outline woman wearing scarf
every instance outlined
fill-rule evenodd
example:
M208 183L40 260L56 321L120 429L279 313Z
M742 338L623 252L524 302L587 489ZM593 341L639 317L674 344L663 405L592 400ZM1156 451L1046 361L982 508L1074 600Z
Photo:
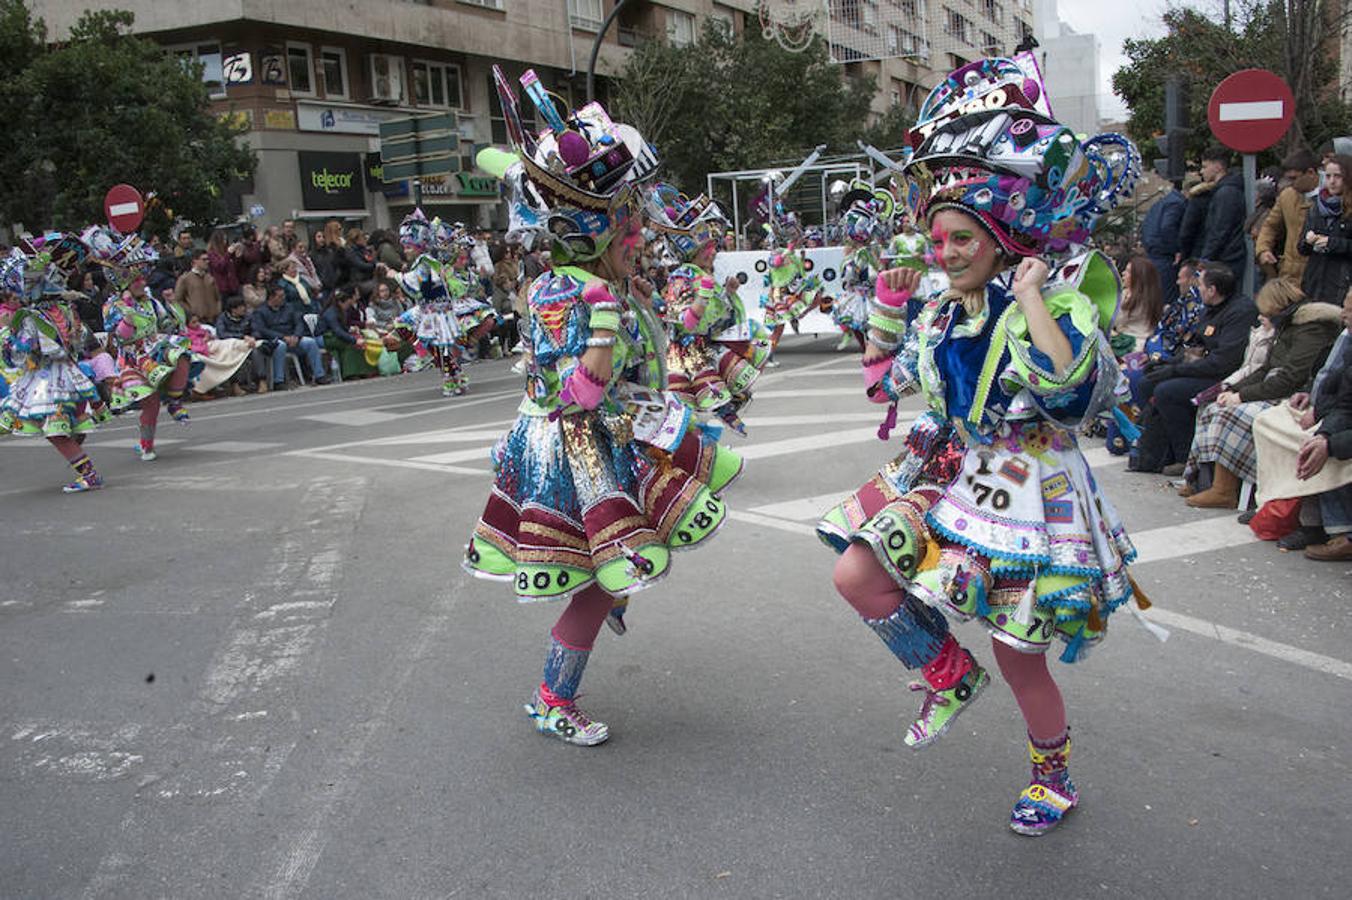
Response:
M1337 154L1324 165L1323 185L1316 196L1306 217L1302 236L1297 248L1302 255L1310 257L1301 280L1302 290L1309 299L1340 305L1352 282L1352 197L1348 196L1348 179L1352 174L1352 157Z

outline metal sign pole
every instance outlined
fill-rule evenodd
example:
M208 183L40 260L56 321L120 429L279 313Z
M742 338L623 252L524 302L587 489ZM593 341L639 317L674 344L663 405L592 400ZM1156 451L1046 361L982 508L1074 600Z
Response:
M420 178L412 178L413 201L415 209L420 209L422 205L422 183Z
M1256 154L1246 153L1242 155L1245 204L1246 213L1252 214L1256 203ZM1246 250L1246 263L1243 278L1244 290L1249 297L1253 297L1257 288L1256 281L1255 252L1254 243L1251 235L1246 228L1244 235Z

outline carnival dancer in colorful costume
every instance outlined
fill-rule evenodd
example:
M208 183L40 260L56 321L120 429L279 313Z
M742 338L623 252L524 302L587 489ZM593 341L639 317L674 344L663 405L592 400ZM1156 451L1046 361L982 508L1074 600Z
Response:
M34 242L32 255L16 249L0 263L0 284L22 299L10 322L1 353L6 367L21 372L0 404L0 432L29 436L42 435L64 457L77 476L62 489L69 494L99 489L104 482L81 447L85 436L110 416L94 384L78 366L81 325L72 300L80 295L66 291L67 278L85 254L85 248L74 236L52 235Z
M594 745L608 739L608 727L588 717L576 705L577 690L597 634L618 598L646 589L669 572L672 550L697 546L716 532L727 512L717 494L737 473L740 461L713 452L690 432L692 413L677 400L645 388L659 381L661 357L641 338L642 321L626 298L623 282L638 261L642 246L640 194L634 182L651 151L633 128L612 122L600 104L590 103L576 112L562 113L529 70L521 79L549 128L537 137L525 132L510 85L495 66L495 76L509 132L531 182L547 206L553 271L537 278L528 289L530 353L525 397L515 424L492 450L496 483L467 548L463 567L474 575L511 584L519 601L566 600L569 604L552 631L543 680L526 709L538 730L574 744ZM641 385L623 380L636 367L647 372Z
M803 252L797 249L793 240L782 249L771 250L768 258L764 284L766 290L761 299L765 327L771 330L772 349L778 345L787 324L793 324L796 330L798 320L821 303L823 296L821 279L811 272L813 265Z
M667 354L668 388L700 416L714 415L742 434L746 431L738 413L750 399L750 389L769 359L770 339L763 326L748 317L738 293L740 285L734 277L719 286L712 275L714 260L727 223L716 204L702 196L691 201L671 185L657 184L649 194L649 220L681 263L669 272L663 295L663 311L669 335Z
M1040 80L1010 59L985 59L956 70L929 95L916 126L921 143L904 171L920 187L918 215L928 221L938 263L951 279L950 288L927 300L913 328L905 329L905 304L921 279L914 268L889 269L878 278L864 368L868 396L890 407L881 437L895 424L896 400L918 390L930 406L911 427L901 454L822 520L817 531L841 555L834 572L835 586L906 668L920 670L921 709L903 741L915 749L936 741L987 686L990 676L950 633L947 618L980 620L992 633L993 654L1025 717L1032 779L1016 801L1009 825L1022 834L1038 835L1056 826L1080 799L1067 771L1071 742L1062 698L1044 656L1057 637L1068 643L1060 659L1073 663L1103 639L1110 614L1135 596L1127 568L1136 552L1075 442L1076 424L1111 407L1123 382L1105 335L1121 293L1113 266L1097 252L1055 261L1084 242L1095 219L1133 189L1140 161L1127 139L1107 134L1082 143L1045 108Z
M433 254L434 238L433 228L419 209L415 211L400 224L400 238L406 253L413 260L400 278L401 289L416 305L400 318L403 322L413 328L415 338L424 354L430 354L442 375L442 396L464 395L468 388L468 380L462 368L463 333L454 308L454 297L444 264ZM463 293L464 285L459 279L454 279L456 287Z
M190 418L181 400L194 373L190 341L184 333L187 315L179 303L154 297L147 286L146 276L159 254L135 234L122 239L108 258L100 260L112 271L113 292L104 305L103 315L109 341L116 353L118 375L113 388L111 404L114 412L139 407L139 439L137 449L141 461L156 460L155 440L161 403L178 424L187 425Z
M438 218L432 221L433 240L438 258L443 262L443 273L461 334L462 357L471 360L475 359L480 342L491 334L501 321L491 303L484 299L480 281L470 270L470 254L474 241L465 225L458 223L446 223ZM462 375L462 385L468 386L468 375Z
M880 267L879 246L887 239L886 228L893 215L894 201L891 193L884 188L876 189L864 181L854 180L840 202L840 225L844 246L840 294L836 297L831 311L833 320L846 336L857 341L862 351L864 347L869 304Z

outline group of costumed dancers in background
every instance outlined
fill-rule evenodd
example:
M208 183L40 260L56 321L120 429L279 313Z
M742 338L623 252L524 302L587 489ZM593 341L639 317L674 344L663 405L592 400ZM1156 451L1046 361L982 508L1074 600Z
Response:
M134 448L142 461L156 460L155 438L161 410L185 426L190 421L183 397L204 369L206 357L194 352L187 315L182 305L153 296L146 277L159 256L139 235L122 236L105 227L91 226L79 234L51 233L23 242L0 261L0 433L45 437L69 463L77 477L63 487L70 494L102 488L104 481L83 449L85 437L113 415L139 409L139 436ZM461 395L469 388L464 362L474 358L478 343L502 323L469 267L469 251L474 244L465 226L427 220L417 211L400 226L401 239L413 262L399 277L402 292L416 305L400 316L396 332L441 370L443 395ZM78 316L76 305L84 297L71 288L72 277L90 263L104 267L111 289L102 311L105 333L95 336ZM236 353L226 378L248 357L247 346ZM372 347L382 347L379 335L369 335Z
M146 286L146 273L158 254L137 235L124 237L94 225L79 235L52 233L26 242L0 261L0 290L5 295L0 310L0 355L4 368L0 384L5 395L0 401L0 432L43 437L66 459L76 476L63 490L74 494L102 488L103 480L83 448L86 436L116 413L139 408L139 437L135 449L142 460L154 461L156 432L161 409L183 425L190 421L182 401L195 368L182 307L154 298ZM103 309L107 340L99 342L79 318L75 304L83 296L69 289L70 277L90 259L106 267L113 290Z
M918 393L927 407L900 440L900 452L818 523L821 541L837 552L834 587L915 680L919 708L902 741L917 750L938 741L991 681L988 671L950 630L950 621L978 620L991 635L991 652L1024 717L1031 778L1016 798L1008 824L1019 834L1040 835L1056 827L1080 799L1068 770L1071 746L1066 710L1045 655L1060 640L1063 662L1076 663L1104 640L1112 613L1126 604L1137 616L1148 604L1127 572L1136 551L1077 445L1077 430L1118 405L1127 388L1106 337L1122 294L1115 268L1087 245L1094 222L1135 189L1140 157L1118 134L1082 140L1053 118L1033 59L982 59L956 70L932 91L921 110L906 157L892 164L895 186L910 222L889 239L880 228L896 219L894 194L856 183L841 197L847 294L834 303L838 321L861 342L864 394L881 408L880 438L889 439L901 399ZM524 708L539 732L588 747L606 741L610 729L577 706L578 689L602 623L624 634L628 599L670 573L674 552L708 542L728 515L722 494L743 467L737 453L718 443L723 423L742 431L740 414L782 326L812 308L820 291L793 245L771 254L765 329L747 320L733 283L718 284L711 272L724 223L713 204L651 181L657 150L594 102L574 111L559 106L529 71L520 82L546 128L537 134L525 129L515 86L494 72L514 153L491 168L511 191L513 223L548 242L554 266L528 286L527 382L517 421L493 448L494 485L465 550L463 567L475 576L508 584L520 602L563 600L565 608L550 632L541 681ZM681 261L661 296L636 272L646 223Z

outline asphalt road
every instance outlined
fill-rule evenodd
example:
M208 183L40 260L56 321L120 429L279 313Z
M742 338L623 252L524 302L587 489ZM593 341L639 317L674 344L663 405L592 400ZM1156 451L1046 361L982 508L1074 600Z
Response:
M1081 665L1055 665L1070 708L1082 805L1056 833L1034 841L1007 831L1008 808L1027 778L1020 719L1009 691L997 683L938 746L919 754L902 746L903 717L915 708L905 674L830 588L831 554L809 534L816 513L867 477L891 452L872 437L879 411L861 397L855 357L801 338L789 342L749 413L748 471L726 494L736 515L709 547L678 556L672 577L634 600L623 639L602 631L584 686L587 709L612 727L610 743L579 749L534 734L520 707L534 686L557 605L518 606L505 588L462 576L458 559L490 483L486 449L512 418L519 390L504 361L476 365L471 395L442 401L431 373L194 406L191 428L162 425L158 462L136 460L134 422L120 421L92 438L89 449L110 486L99 494L62 496L63 462L40 443L0 440L0 896L7 898L882 897L1347 897L1351 882L1352 566L1314 563L1254 541L1232 516L1188 510L1159 477L1128 474L1098 447L1088 454L1143 551L1135 572L1173 636L1163 644L1121 613L1106 644ZM990 663L990 648L974 624L958 631Z

